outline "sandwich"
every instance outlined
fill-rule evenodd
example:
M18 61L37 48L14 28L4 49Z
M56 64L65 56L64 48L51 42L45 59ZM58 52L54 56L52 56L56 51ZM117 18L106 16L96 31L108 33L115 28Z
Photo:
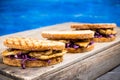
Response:
M44 31L42 32L42 36L43 38L47 38L48 40L59 41L60 41L65 43L65 47L66 49L65 50L69 53L80 53L90 51L94 48L94 43L93 45L94 41L93 43L94 32L89 30L83 30L81 31Z
M52 41L46 40L39 40L30 38L16 37L9 37L11 38L7 38L4 42L4 45L8 47L5 51L2 52L3 59L3 63L8 65L15 66L21 66L24 70L27 67L36 67L47 66L59 63L63 61L63 56L65 52L64 47L65 49L65 44L61 42Z
M80 24L72 24L71 27L73 30L93 30L95 32L94 37L94 41L97 42L107 42L114 41L116 37L116 33L117 33L114 29L116 26L116 24L112 23L106 23L92 24L87 23L83 24L79 23Z

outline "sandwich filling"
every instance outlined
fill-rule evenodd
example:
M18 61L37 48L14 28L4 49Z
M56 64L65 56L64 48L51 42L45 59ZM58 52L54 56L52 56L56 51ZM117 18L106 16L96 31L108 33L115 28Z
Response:
M90 41L86 42L76 42L70 41L68 44L67 42L65 47L68 48L76 48L74 49L83 48L87 48L89 46L94 44L94 42L92 41L88 42Z
M115 31L112 29L98 29L93 31L95 31L94 37L97 38L105 37L106 38L111 38L116 36L116 31Z
M76 48L74 49L83 48L87 48L89 46L95 44L93 43L95 42L90 39L82 39L84 40L80 39L82 40L58 40L65 43L65 45L66 43L65 48Z
M50 63L50 59L53 58L59 57L64 55L65 52L62 50L52 50L38 51L29 51L14 49L9 49L5 50L2 54L5 58L6 57L13 59L20 59L21 61L21 66L24 70L25 69L25 65L26 61L41 60L48 61L48 63Z

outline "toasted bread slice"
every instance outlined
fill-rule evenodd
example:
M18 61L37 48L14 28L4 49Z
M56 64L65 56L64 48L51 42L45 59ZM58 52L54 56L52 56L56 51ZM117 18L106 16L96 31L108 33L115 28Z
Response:
M59 63L63 61L63 56L59 56L61 57L57 57L47 60L38 60L30 61L26 61L25 66L28 67L37 67L48 66ZM3 57L3 63L11 66L21 66L21 60L19 59L12 59L7 57Z
M4 41L4 45L10 48L18 49L27 50L34 51L38 51L51 50L49 49L56 50L61 50L65 48L65 44L61 42L54 41L44 40L38 40L30 38L25 38L11 37L12 38L8 38Z
M97 29L104 28L102 29L109 28L115 28L116 26L116 24L114 23L98 23L94 24L88 23L79 23L77 24L73 24L72 23L71 28L75 29L79 29L77 30L81 29L85 30L86 29Z
M68 54L69 53L81 53L90 51L94 49L94 45L89 45L88 47L78 48L79 49L71 48L66 48Z
M114 41L116 37L114 36L115 37L107 38L103 37L99 38L94 38L93 40L96 42L109 42Z
M67 39L87 39L95 37L94 36L94 32L90 30L83 30L79 31L44 31L43 30L42 35L44 38L52 39L56 40L54 39L59 39L61 40L64 39L62 40Z

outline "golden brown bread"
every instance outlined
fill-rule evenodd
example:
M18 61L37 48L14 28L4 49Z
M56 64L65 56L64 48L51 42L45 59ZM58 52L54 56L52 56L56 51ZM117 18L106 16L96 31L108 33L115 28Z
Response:
M94 36L94 32L90 30L83 30L79 31L43 31L42 33L42 37L49 39L55 39L53 40L58 39L62 39L60 40L64 39L62 40L67 39L87 39L95 37Z
M26 38L14 37L10 37L12 38L8 38L4 41L4 45L10 48L19 49L25 50L38 51L42 51L51 49L54 50L61 50L65 48L65 44L61 42L54 41L44 40L38 40L30 38Z
M115 37L107 38L103 37L99 38L94 38L93 40L96 42L109 42L114 41L116 37L114 36Z
M79 49L71 48L66 48L68 54L69 53L81 53L90 51L94 49L94 45L89 45L88 47L84 48L77 48Z
M63 57L61 56L59 57L54 58L47 60L38 60L30 61L26 61L25 65L27 66L25 67L37 67L48 66L59 63L63 61ZM11 66L21 66L21 60L19 59L12 59L7 57L3 57L3 63Z
M90 23L75 23L77 24L73 24L72 23L71 28L80 29L96 29L105 28L103 29L108 28L115 28L116 26L116 24L114 23L98 23L94 24Z

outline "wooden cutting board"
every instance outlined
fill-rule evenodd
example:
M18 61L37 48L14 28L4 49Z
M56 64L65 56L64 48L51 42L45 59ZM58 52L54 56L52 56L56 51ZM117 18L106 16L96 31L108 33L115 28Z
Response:
M2 63L2 56L0 55L0 80L5 77L10 79L11 80L13 79L18 80L91 80L96 79L96 78L110 70L120 64L120 28L117 27L116 29L118 33L117 35L117 39L116 40L112 42L100 43L95 43L95 49L89 52L75 54L71 54L69 53L64 55L64 61L59 64L54 65L52 66L36 68L30 68L22 69L19 67L13 67L6 65ZM2 36L0 38L0 53L4 50L7 48L3 45L3 43L4 39L8 37L14 36L25 37L29 37L39 39L43 39L41 36L41 31L49 30L70 30L70 25L74 22L68 22L70 23L57 24L52 26L48 26L43 28L40 28L32 30L21 32L13 34ZM3 76L5 76L1 78L1 75Z

